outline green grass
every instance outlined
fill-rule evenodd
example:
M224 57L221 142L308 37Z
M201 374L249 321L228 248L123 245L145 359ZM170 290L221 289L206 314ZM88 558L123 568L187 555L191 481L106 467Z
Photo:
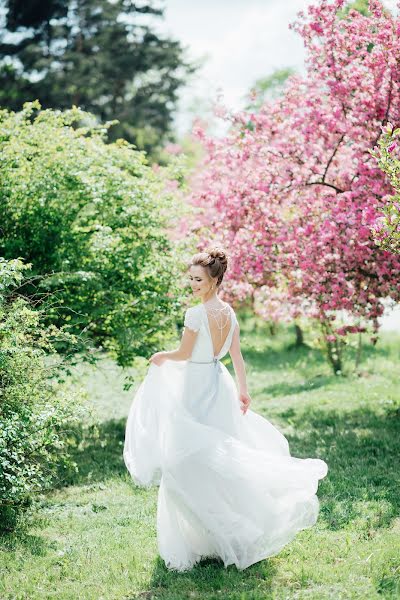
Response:
M251 319L242 324L242 343L254 409L277 425L287 437L294 457L322 457L329 465L329 475L321 481L318 494L322 506L316 527L302 531L276 556L258 563L241 572L232 566L225 569L219 560L203 561L190 572L181 574L168 571L157 554L156 517L157 489L145 490L134 486L123 463L122 452L126 417L134 391L122 392L123 374L111 363L105 360L98 371L80 366L78 379L88 390L94 417L99 421L99 427L75 433L79 442L72 451L80 472L66 476L68 484L39 497L23 529L0 539L0 599L158 599L162 600L201 599L257 600L266 599L367 599L400 598L400 485L399 474L400 432L399 335L385 334L376 347L365 346L359 375L351 371L352 357L347 360L348 376L334 377L320 353L307 347L286 350L293 337L292 328L279 328L277 336L271 337L265 327L254 325Z

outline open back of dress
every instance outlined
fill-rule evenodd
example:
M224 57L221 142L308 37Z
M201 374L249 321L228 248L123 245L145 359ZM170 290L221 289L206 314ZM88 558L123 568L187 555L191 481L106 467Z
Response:
M231 331L232 319L231 308L226 304L222 307L208 307L204 306L206 312L208 329L212 344L214 357L218 356L223 348Z
M222 311L217 314L216 318L210 313L204 303L200 303L195 306L189 308L186 312L184 322L184 326L199 332L192 352L191 360L196 361L204 362L211 361L216 358L222 359L230 349L234 330L238 323L234 310L229 304L225 304Z

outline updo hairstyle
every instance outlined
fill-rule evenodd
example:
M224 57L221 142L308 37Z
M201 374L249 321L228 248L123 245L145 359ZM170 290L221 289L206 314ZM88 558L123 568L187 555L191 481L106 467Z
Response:
M198 253L193 256L188 267L196 265L199 265L205 268L210 278L217 278L217 287L219 287L222 282L227 266L228 259L224 250L219 247L212 247L210 250Z

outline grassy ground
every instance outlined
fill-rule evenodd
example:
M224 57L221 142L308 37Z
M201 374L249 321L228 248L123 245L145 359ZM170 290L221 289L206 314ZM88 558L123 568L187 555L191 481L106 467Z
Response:
M360 375L350 373L347 377L334 377L319 352L307 348L287 350L293 335L292 329L280 329L273 339L263 327L254 327L251 321L242 322L242 343L254 409L272 421L287 436L293 456L323 458L329 465L329 474L320 484L318 494L321 504L320 516L315 528L302 531L276 556L258 563L241 572L232 565L226 569L216 560L204 561L190 572L183 574L169 572L157 554L155 510L158 490L143 490L134 486L123 463L122 452L126 416L134 391L122 392L122 374L107 360L96 372L81 368L80 379L89 390L94 412L99 421L99 435L91 428L73 452L80 469L67 485L40 497L25 529L0 539L0 599L51 599L63 600L140 599L179 600L188 598L233 600L288 599L364 599L400 598L400 490L399 471L400 431L399 336L387 333L375 348L367 346L364 351Z

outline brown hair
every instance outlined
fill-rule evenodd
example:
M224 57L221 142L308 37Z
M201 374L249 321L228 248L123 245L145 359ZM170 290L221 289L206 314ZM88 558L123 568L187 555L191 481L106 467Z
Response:
M203 267L207 270L209 277L213 278L217 277L217 287L219 287L222 282L227 266L228 258L224 250L219 247L213 247L205 252L198 253L193 256L188 266L199 265Z

